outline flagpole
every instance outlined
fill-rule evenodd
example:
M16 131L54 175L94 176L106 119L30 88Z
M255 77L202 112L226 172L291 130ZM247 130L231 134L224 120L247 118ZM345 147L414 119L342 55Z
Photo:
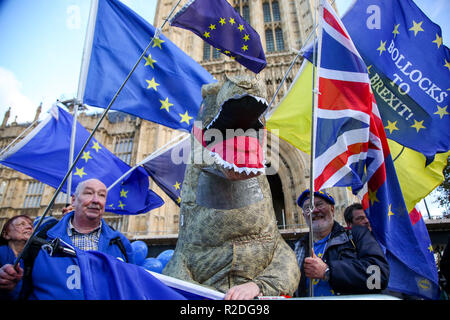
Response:
M318 96L320 93L318 90L318 75L316 77L316 69L318 74L320 67L322 26L321 21L323 7L321 4L317 7L317 0L316 0L315 5L314 26L317 22L317 11L319 10L319 17L318 32L315 36L318 41L316 50L315 40L313 43L313 77L312 103L312 112L311 141L310 168L310 205L309 224L310 228L309 235L309 241L310 255L312 258L313 252L313 233L312 214L314 210L314 164L315 148L316 138L315 129L317 125L317 116L315 110L318 104ZM313 281L309 281L309 296L313 298L314 294Z
M66 182L74 167L77 163L83 152L84 151L103 120L120 93L143 58L150 47L153 43L155 37L159 37L160 32L163 28L181 1L179 0L174 6L168 16L164 21L161 27L155 31L155 35L152 38L150 42L144 50L124 81L115 94L107 107L102 114L97 123L93 129L90 135L87 139L76 157L73 162L68 171L65 175L59 186L53 195L41 218L38 223L35 227L33 232L30 237L27 241L22 251L16 259L14 264L14 268L16 268L20 261L25 255L27 253L32 242L36 236L38 230L45 218L48 213L53 206L57 196L63 186Z
M271 118L270 117L276 109L276 107L272 108L272 105L281 88L285 81L288 75L291 71L296 61L300 55L302 55L303 51L308 44L308 42L312 36L316 31L316 30L318 26L315 21L314 23L314 27L312 31L309 34L300 50L298 50L297 54L294 58L289 67L282 80L278 86L270 102L268 107L265 112L264 112L260 118L261 119L263 118L262 117L267 115L266 119L267 118ZM335 0L333 0L331 3L332 6L334 4ZM272 111L270 110L273 109Z
M92 49L97 13L98 7L98 0L91 0L91 4L86 32L81 64L80 69L79 80L77 94L77 99L76 103L83 104L83 99L87 77Z
M70 169L73 163L73 159L75 143L76 131L77 118L78 114L78 103L75 98L74 102L73 113L73 120L71 138L71 142L69 154L69 163L68 170ZM68 178L67 190L66 199L66 205L70 204L71 191L72 181L72 175L71 172Z

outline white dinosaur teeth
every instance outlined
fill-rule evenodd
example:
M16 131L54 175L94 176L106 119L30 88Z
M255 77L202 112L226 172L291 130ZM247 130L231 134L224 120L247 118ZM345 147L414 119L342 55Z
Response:
M260 103L265 104L267 107L268 105L268 104L267 100L261 97L255 96L251 96L254 98Z
M223 159L216 153L211 151L210 153L211 157L213 157L217 164L218 164L227 169L233 169L235 172L242 173L244 172L249 175L251 173L257 174L258 173L265 173L266 163L265 159L263 162L263 168L255 168L241 167L243 168L238 167L234 164L232 164L228 162Z

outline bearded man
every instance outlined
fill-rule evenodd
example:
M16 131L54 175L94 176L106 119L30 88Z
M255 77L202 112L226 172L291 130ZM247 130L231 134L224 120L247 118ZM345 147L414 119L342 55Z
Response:
M389 276L389 265L378 243L367 228L360 226L353 226L352 231L346 231L339 223L334 220L335 208L335 201L331 195L323 191L314 192L314 206L311 205L310 192L307 188L297 200L297 204L302 208L304 217L313 232L313 248L311 256L309 256L309 234L297 241L294 248L301 271L302 276L295 296L309 296L309 281L313 281L313 288L314 296L326 296L344 294L359 294L378 293L387 287ZM310 215L312 215L312 225L310 225Z

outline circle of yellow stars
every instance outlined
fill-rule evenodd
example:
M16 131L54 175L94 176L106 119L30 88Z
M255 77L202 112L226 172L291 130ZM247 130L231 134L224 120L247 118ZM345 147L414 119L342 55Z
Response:
M213 32L220 32L219 27L223 27L228 24L236 27L239 31L241 35L242 45L239 49L244 53L249 50L249 48L247 43L250 39L250 35L245 32L245 28L243 24L237 23L234 18L230 17L228 19L225 17L220 17L219 21L215 24L211 23L206 30L202 33L203 38L208 42L207 39L211 39L213 35ZM239 57L239 53L234 55L228 50L224 50L216 49L234 60Z

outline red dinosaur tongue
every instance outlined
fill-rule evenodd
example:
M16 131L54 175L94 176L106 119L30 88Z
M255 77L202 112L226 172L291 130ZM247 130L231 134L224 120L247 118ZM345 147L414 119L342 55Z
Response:
M204 139L202 130L194 126L193 131L195 138L206 148L212 152L217 162L224 167L228 169L233 169L238 172L255 173L264 171L264 155L263 148L257 137L245 136L237 136L221 141L207 145ZM264 140L265 138L265 130L264 132Z

